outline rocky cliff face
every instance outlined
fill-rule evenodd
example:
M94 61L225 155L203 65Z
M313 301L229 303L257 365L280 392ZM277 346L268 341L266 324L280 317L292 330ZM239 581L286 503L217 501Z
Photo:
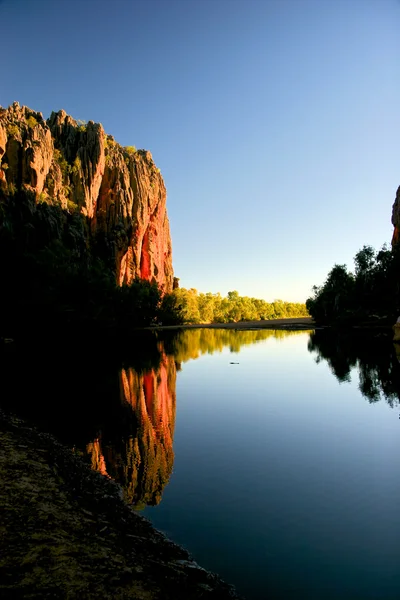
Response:
M90 121L86 124L80 124L62 111L55 113L46 121L41 114L15 103L7 109L0 108L0 191L6 197L22 191L34 196L35 201L58 205L70 213L79 212L86 216L90 238L99 239L114 263L117 280L120 284L130 284L135 277L157 282L164 292L171 292L173 285L172 253L169 225L166 209L166 191L163 179L153 160L150 152L129 147L122 147L110 136L105 134L102 125Z
M392 246L398 244L400 240L400 186L397 190L395 201L393 205L392 212L392 222L394 229L392 240Z

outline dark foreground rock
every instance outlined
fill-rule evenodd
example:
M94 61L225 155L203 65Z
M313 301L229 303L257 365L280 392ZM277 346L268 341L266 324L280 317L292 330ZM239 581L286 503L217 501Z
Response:
M146 599L187 600L198 598L223 600L238 598L233 588L197 565L185 550L170 541L145 519L136 513L122 500L119 485L90 470L79 458L49 435L40 433L22 421L0 411L0 595L1 599L28 598L46 598L90 600Z

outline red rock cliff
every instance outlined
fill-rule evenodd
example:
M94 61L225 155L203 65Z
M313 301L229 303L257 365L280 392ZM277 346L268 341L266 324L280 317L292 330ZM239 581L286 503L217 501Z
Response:
M35 195L37 202L57 203L70 212L79 211L87 217L91 235L101 237L114 261L117 279L120 284L129 283L136 277L157 282L164 292L172 291L173 283L172 255L169 225L166 209L166 190L163 179L153 160L150 152L129 147L123 148L104 132L102 125L90 121L86 124L80 124L62 111L52 113L48 121L44 120L42 114L15 103L7 109L0 107L0 185L4 194L12 194L19 190L29 191Z

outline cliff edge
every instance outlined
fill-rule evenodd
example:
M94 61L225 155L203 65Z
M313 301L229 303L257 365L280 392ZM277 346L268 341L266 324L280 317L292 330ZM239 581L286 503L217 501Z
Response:
M162 177L152 158L151 153L145 150L136 150L133 146L123 147L116 142L112 136L106 134L101 124L90 121L86 123L78 122L61 110L45 120L41 114L15 102L7 108L0 107L0 193L3 198L10 198L21 192L27 194L36 204L45 203L58 206L69 214L79 213L87 219L87 237L99 247L112 265L118 284L129 284L137 277L158 284L162 292L169 293L173 287L172 251L169 224L166 208L166 188Z

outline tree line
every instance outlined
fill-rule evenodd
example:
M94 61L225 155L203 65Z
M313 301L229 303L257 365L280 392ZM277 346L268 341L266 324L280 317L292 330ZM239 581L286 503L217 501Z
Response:
M393 324L396 320L400 313L400 249L396 246L390 250L385 244L378 252L372 246L366 245L354 256L354 271L349 271L346 265L335 264L328 274L324 283L320 286L313 286L313 294L306 302L306 306L310 314L318 324L359 324L377 322Z
M195 324L206 323L222 323L257 320L265 320L295 317L305 317L309 316L304 303L285 302L279 299L269 303L262 299L239 295L238 291L230 291L225 298L219 293L200 293L195 289L178 288L172 292L171 297L165 303L171 302L179 312L182 322Z
M0 189L0 271L2 279L2 293L0 297L0 337L9 338L45 335L98 336L128 336L131 330L156 324L221 323L267 319L308 316L305 304L286 302L279 300L269 303L263 300L239 295L238 291L232 291L224 298L221 294L199 293L194 289L177 289L165 296L156 284L139 279L121 287L116 283L115 264L110 252L110 243L100 235L92 236L86 217L78 212L71 213L54 204L45 202L37 203L34 195L22 190L10 196L2 195Z

